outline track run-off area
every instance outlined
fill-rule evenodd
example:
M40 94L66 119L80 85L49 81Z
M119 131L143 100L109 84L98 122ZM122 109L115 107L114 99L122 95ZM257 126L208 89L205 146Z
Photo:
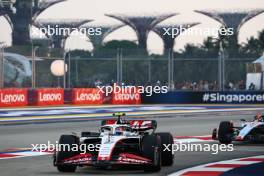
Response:
M62 134L70 134L74 132L78 134L82 131L98 131L101 119L111 118L113 112L126 112L128 119L140 118L157 120L158 125L157 132L170 132L173 134L175 143L190 143L207 144L212 146L219 143L211 139L211 133L213 129L218 127L220 121L233 120L236 124L241 119L252 120L254 115L258 112L264 112L264 106L262 105L190 105L155 105L133 106L123 106L73 106L55 107L7 108L0 109L0 162L1 176L8 175L61 175L53 165L51 156L52 152L31 152L31 144L46 144L49 142L55 143ZM218 175L229 176L233 175L238 176L243 175L263 175L264 169L264 144L253 144L245 142L234 142L234 151L219 151L216 155L211 151L176 151L174 163L171 167L163 167L161 171L157 173L146 174L140 169L135 169L131 170L124 168L105 170L89 167L78 168L76 173L66 175L171 175L184 175L188 176L199 175L213 176Z

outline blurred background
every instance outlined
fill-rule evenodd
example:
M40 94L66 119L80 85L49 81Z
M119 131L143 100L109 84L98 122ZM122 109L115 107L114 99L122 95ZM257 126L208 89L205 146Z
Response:
M238 3L234 1L218 0L213 2L208 0L198 1L191 0L183 1L173 1L167 0L151 2L147 0L123 1L118 0L89 2L84 0L0 0L0 42L1 49L0 62L1 74L0 85L5 88L16 87L38 88L45 87L61 87L65 88L82 87L94 87L98 85L110 85L116 82L125 85L167 85L174 90L200 91L221 90L263 90L264 59L263 55L264 47L264 9L263 1L255 0L250 1L242 0ZM59 35L43 33L44 29L70 29L65 35ZM90 35L79 29L93 30L100 29L100 35ZM176 35L166 34L165 29L177 29L181 32ZM222 35L217 32L223 29L232 29L232 35ZM51 64L57 60L63 60L62 65L58 64L51 69ZM76 35L74 28L79 30ZM160 6L161 2L165 6Z

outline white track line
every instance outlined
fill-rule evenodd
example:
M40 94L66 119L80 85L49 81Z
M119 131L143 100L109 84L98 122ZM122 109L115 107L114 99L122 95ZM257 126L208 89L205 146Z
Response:
M243 166L262 162L264 161L241 161L239 160L246 159L256 159L256 158L260 159L264 159L264 155L259 155L261 156L255 156L243 158L234 159L230 160L223 161L211 163L206 164L193 167L178 171L169 175L170 176L180 176L186 174L184 173L192 172L194 175L196 171L196 175L200 172L198 171L205 172L204 174L209 171L225 173L224 172L231 170L235 168L234 165L239 165ZM216 164L225 164L220 167L219 166L218 168ZM192 174L188 174L188 176L192 176ZM211 166L213 167L210 167Z

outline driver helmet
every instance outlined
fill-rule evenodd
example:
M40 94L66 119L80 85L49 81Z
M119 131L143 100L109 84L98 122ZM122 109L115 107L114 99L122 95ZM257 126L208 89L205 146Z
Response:
M263 121L263 117L259 112L256 116L256 120L260 122L261 121Z
M115 131L115 134L118 135L122 135L125 131L125 127L119 126L121 127L117 127Z

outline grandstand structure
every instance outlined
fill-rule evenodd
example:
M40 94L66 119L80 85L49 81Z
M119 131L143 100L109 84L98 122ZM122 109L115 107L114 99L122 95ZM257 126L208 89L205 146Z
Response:
M188 29L197 25L201 23L187 23L185 24L161 24L156 26L153 30L162 40L164 45L164 51L163 53L171 49L173 50L175 43L175 39L183 32ZM175 29L180 32L176 33L178 34L172 35L171 30L173 29ZM165 30L169 30L167 29L171 29L169 34L166 33Z
M138 41L138 45L140 49L141 48L145 50L147 49L147 38L150 31L159 23L167 19L176 15L178 14L176 13L172 13L168 14L158 15L138 16L131 16L119 14L106 14L106 16L111 17L118 20L131 27L136 33Z
M12 41L13 45L26 45L30 43L30 30L29 26L31 26L38 16L44 11L50 7L61 2L67 1L65 0L19 0L13 1L15 0L1 0L0 3L0 15L5 17L9 23L12 29Z
M34 24L37 28L42 29L40 28L46 29L45 34L48 39L50 39L53 47L54 48L64 49L66 40L72 32L78 32L79 29L83 24L91 22L93 20L83 19L43 19L35 22ZM42 31L41 29L40 33ZM48 30L51 29L50 31ZM51 32L52 30L52 34Z
M103 42L106 37L113 32L118 29L124 26L124 24L116 25L104 24L106 25L94 25L86 24L80 27L85 28L88 30L91 28L95 29L93 30L100 29L101 33L100 35L89 35L87 32L86 34L89 39L90 42L92 43L93 47L94 50L99 47L103 45Z

